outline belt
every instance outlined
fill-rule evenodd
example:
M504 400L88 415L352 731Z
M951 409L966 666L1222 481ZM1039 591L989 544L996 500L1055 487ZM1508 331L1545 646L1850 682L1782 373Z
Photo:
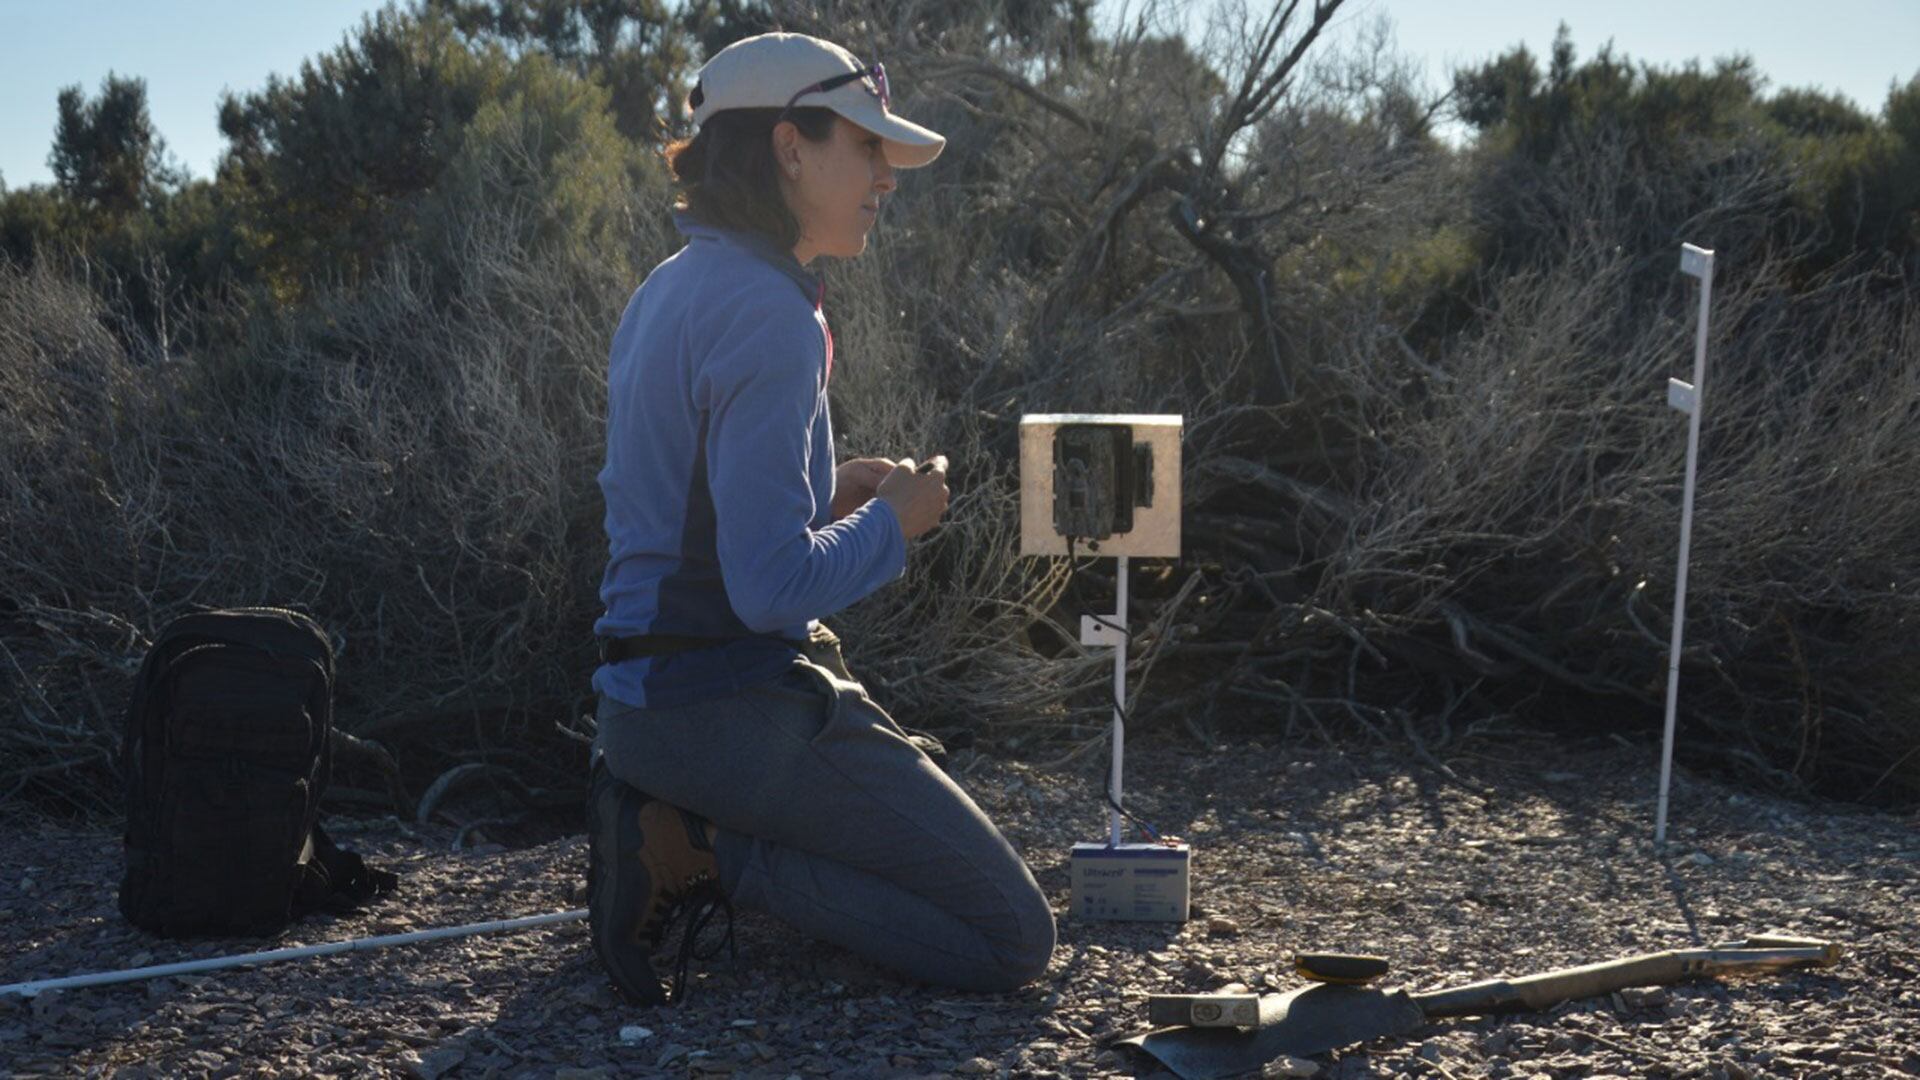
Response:
M746 635L731 637L713 637L659 634L648 634L622 637L598 637L600 659L602 663L611 664L639 658L665 656L720 646L733 642L759 639L778 642L796 648L801 648L803 644L773 635Z
M601 663L611 664L638 658L670 655L718 646L746 638L708 637L656 634L619 637L602 637L598 639Z

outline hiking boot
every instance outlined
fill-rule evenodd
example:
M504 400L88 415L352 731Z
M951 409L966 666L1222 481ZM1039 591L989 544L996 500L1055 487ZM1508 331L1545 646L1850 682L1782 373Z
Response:
M690 901L725 904L718 891L718 868L708 824L699 817L646 794L616 779L597 758L590 779L589 824L589 917L592 947L623 996L639 1004L660 1005L670 1001L651 962L651 952L662 943L671 918ZM685 976L676 974L674 998L679 998Z

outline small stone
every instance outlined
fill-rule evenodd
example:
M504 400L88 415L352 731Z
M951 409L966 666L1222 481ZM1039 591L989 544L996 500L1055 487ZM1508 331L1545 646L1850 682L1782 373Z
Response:
M1440 1063L1444 1055L1441 1047L1436 1041L1428 1040L1420 1045L1415 1055L1425 1061L1436 1064Z
M565 992L565 996L570 1002L588 1009L603 1010L614 1008L619 1004L610 985L602 980L595 980L574 985Z
M1688 856L1688 860L1695 865L1704 867L1713 865L1715 861L1712 857L1702 852L1695 852Z
M563 1066L555 1070L554 1080L610 1080L610 1074L606 1068L597 1066L589 1068Z
M653 1033L651 1029L640 1025L625 1025L619 1029L618 1037L621 1042L627 1044L632 1044L640 1042L652 1037Z
M457 1046L442 1046L422 1055L409 1050L400 1056L408 1074L420 1080L435 1080L465 1060L466 1053L464 1049Z
M1240 925L1232 919L1222 916L1215 916L1208 921L1208 933L1217 936L1233 936L1240 934Z
M1284 1055L1266 1063L1262 1068L1261 1075L1264 1080L1271 1078L1311 1077L1320 1073L1320 1066L1311 1060Z
M955 1068L955 1072L965 1075L987 1075L997 1071L997 1066L987 1058L976 1057L963 1062Z

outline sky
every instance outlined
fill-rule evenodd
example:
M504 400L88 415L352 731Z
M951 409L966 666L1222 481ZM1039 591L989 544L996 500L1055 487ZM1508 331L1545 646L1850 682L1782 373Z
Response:
M303 58L331 49L379 2L353 0L0 0L0 176L10 188L51 181L48 159L60 88L79 83L91 96L109 72L145 78L153 122L176 159L194 176L209 177L224 146L215 121L222 91L242 93L263 87L271 74L295 75ZM1890 85L1920 75L1920 0L1506 0L1350 0L1339 19L1353 29L1385 14L1394 24L1399 49L1422 65L1433 86L1443 86L1450 69L1483 61L1519 42L1544 58L1560 22L1568 23L1581 58L1611 39L1618 54L1664 66L1746 52L1776 88L1815 86L1846 95L1871 112L1878 112ZM1118 8L1118 0L1101 0L1104 10Z

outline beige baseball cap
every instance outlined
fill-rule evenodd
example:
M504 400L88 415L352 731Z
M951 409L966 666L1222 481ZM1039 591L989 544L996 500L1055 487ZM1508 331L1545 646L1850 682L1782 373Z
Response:
M879 63L867 68L846 50L833 43L807 35L776 32L741 39L714 55L698 72L695 87L688 100L696 125L720 111L747 108L824 107L881 138L888 162L898 169L926 166L940 154L945 144L944 136L891 114L884 71ZM838 83L825 90L813 89L830 81Z

